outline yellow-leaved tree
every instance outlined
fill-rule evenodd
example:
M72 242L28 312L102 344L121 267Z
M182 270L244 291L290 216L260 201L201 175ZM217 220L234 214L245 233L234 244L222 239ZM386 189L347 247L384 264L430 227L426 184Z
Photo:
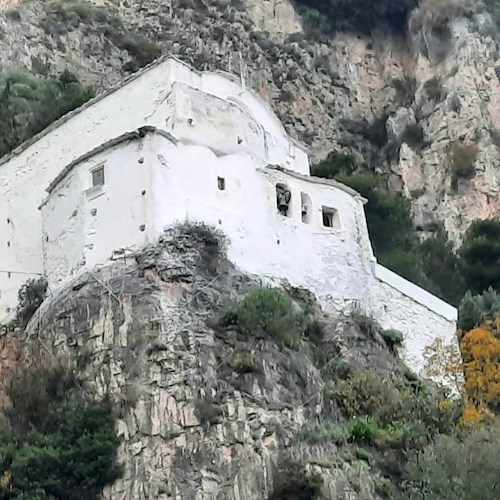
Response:
M463 337L461 341L461 347L465 380L465 394L468 404L474 407L480 414L489 411L496 413L500 412L500 317L493 321L487 321L482 325L469 330ZM470 416L474 413L469 408Z

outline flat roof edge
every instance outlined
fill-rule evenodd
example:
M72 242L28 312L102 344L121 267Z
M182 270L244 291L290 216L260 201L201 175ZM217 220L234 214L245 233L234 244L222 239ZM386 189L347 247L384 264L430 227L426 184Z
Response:
M265 169L279 171L283 172L292 177L312 183L316 184L325 185L337 188L358 199L364 204L367 204L367 199L362 196L356 191L348 186L332 179L326 179L318 177L311 176L303 174L287 169L278 165L271 165L271 164L264 167Z

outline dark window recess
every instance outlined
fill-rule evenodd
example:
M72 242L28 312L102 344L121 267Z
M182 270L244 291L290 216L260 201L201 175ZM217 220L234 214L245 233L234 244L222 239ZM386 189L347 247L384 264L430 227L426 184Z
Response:
M291 192L285 184L276 184L276 194L277 208L279 213L284 216L290 217Z
M102 166L92 171L92 184L95 188L95 186L100 186L104 185L105 181L104 174L104 167Z
M221 177L217 177L218 189L221 190L225 190L226 188L225 178Z
M302 192L301 195L301 218L303 223L310 224L312 215L312 205L311 198L307 194Z
M333 208L323 207L322 210L323 224L324 226L336 229L340 229L340 223L337 210Z

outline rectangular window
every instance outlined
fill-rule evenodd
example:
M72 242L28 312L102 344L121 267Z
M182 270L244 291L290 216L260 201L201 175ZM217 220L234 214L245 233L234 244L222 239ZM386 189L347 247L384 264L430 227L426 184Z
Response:
M104 166L100 166L92 171L92 186L94 187L99 186L103 186L105 182L104 173Z
M225 190L226 186L225 182L225 178L221 177L217 177L218 187L219 190Z
M340 229L340 222L338 212L336 209L328 207L323 206L322 209L323 226L335 229Z

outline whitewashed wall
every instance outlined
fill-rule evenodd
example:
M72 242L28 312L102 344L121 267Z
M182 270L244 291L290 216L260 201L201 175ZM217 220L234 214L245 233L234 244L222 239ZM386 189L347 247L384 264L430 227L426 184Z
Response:
M419 372L423 367L423 349L438 336L452 342L455 329L456 310L435 297L375 263L366 227L362 197L333 182L321 182L313 178L271 168L260 168L252 156L240 154L220 156L207 147L180 143L153 131L144 138L118 146L76 166L51 194L42 210L48 238L45 243L47 270L54 287L80 270L109 262L114 250L127 245L136 248L160 235L164 228L186 220L203 222L221 228L229 239L228 258L244 271L262 276L287 280L293 285L305 287L315 293L327 311L348 313L354 305L371 315L385 328L394 328L403 332L405 337L403 355L411 368ZM102 196L89 202L86 194L82 195L78 204L65 206L59 202L61 198L78 199L73 186L78 181L81 194L87 189L90 169L106 158L106 185ZM276 183L285 183L292 193L290 217L281 216L276 210ZM84 241L59 226L76 208L85 220ZM338 229L323 227L322 206L338 209L340 224ZM80 247L79 253L62 268L60 241L66 241L73 248ZM306 193L312 201L311 221L306 224L301 219L301 193ZM218 177L225 179L225 190L218 189ZM98 211L94 217L91 210L96 207ZM130 210L123 204L130 200ZM144 231L138 230L141 224L145 225ZM57 273L50 267L57 266Z
M179 61L168 58L137 74L122 86L95 99L82 108L65 116L31 141L0 161L0 259L2 269L27 273L43 273L42 224L39 206L46 195L45 189L66 165L107 141L145 125L152 125L175 134L175 116L183 119L182 110L176 111L183 103L178 97L174 86L188 96L191 87L206 94L194 93L199 102L210 109L211 116L196 129L196 124L188 130L195 139L203 136L204 143L225 154L248 153L250 147L261 165L278 163L290 169L307 173L309 169L307 155L289 139L280 123L261 98L251 90L243 90L237 79L222 73L198 73ZM17 302L17 291L30 275L0 273L0 324ZM247 138L243 142L237 138Z
M145 162L142 141L126 140L108 150L101 152L77 165L54 189L41 207L42 213L44 249L44 266L50 287L54 289L71 279L82 269L90 269L120 254L121 249L136 250L155 240L155 236L152 231L151 198L151 162ZM105 185L92 188L92 170L103 165L105 174Z

